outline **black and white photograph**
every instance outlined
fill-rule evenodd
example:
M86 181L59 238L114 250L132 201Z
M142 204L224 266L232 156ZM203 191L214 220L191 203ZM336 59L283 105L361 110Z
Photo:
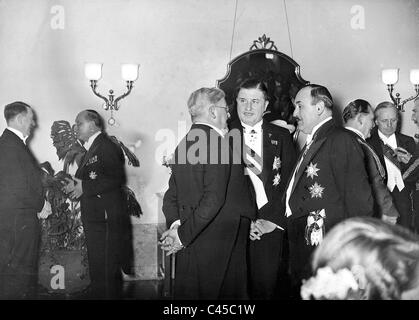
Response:
M264 310L304 300L419 300L419 0L0 0L0 229L0 300L11 301L90 302L107 300L150 305L156 318L165 319L233 316L244 319L260 316Z

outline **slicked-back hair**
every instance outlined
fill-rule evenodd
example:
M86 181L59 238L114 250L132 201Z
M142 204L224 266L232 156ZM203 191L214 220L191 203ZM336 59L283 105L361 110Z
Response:
M91 109L87 109L85 115L86 120L93 121L98 128L102 131L105 129L105 123L103 119L100 114L96 111Z
M350 102L344 109L342 113L342 115L344 123L347 123L347 121L354 118L359 114L369 114L372 109L370 104L365 100L361 99L357 99L355 100Z
M269 96L268 95L268 90L265 84L261 80L254 78L251 78L244 80L238 87L236 91L236 97L241 89L258 89L262 91L264 96L264 100L268 100Z
M193 92L190 96L187 102L188 109L191 116L192 122L199 115L203 114L203 108L211 104L217 104L221 99L225 98L225 93L221 89L213 87L209 88L203 87Z
M312 100L312 104L315 104L321 101L323 101L326 108L328 109L332 109L333 105L333 100L331 95L328 89L325 87L321 85L314 84L310 84L305 87L307 87L312 88L310 92Z
M398 111L396 107L393 103L388 101L384 101L384 102L379 103L376 108L375 107L374 114L375 118L377 118L378 112L379 110L387 108L391 108L395 109L398 116L399 118L399 114Z
M24 113L22 114L26 114L31 107L27 104L23 102L19 101L17 101L9 104L5 106L4 111L4 116L7 123L8 123L19 114Z

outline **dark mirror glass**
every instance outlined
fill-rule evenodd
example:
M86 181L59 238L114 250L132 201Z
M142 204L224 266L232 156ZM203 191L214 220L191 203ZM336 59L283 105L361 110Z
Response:
M293 101L298 90L309 82L300 77L299 66L293 59L282 53L276 50L261 48L263 49L254 49L244 53L234 59L228 64L228 68L226 76L222 79L217 81L217 86L226 93L226 101L232 111L230 121L237 119L236 101L237 89L241 82L249 78L256 78L263 81L268 88L269 104L263 118L270 122L276 120L283 120L290 124L294 124L292 115L294 110Z

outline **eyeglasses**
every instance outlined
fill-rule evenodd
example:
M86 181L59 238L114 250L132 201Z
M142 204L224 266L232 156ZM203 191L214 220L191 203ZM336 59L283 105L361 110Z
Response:
M230 117L230 108L228 107L224 107L213 105L214 107L219 108L225 109L226 112L228 117Z
M236 100L239 105L242 105L250 103L252 107L253 106L260 106L262 103L262 99L250 99L242 98L238 97Z

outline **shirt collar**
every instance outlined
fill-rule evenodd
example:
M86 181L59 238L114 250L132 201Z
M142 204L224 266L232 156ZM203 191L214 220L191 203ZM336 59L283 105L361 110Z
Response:
M306 144L307 144L311 143L312 139L313 139L314 135L319 128L324 124L333 118L331 117L333 116L329 116L318 124L313 128L311 134L307 135Z
M8 126L7 129L15 134L22 140L25 145L26 145L26 141L28 137L28 136L25 137L22 132L18 130Z
M346 126L348 127L344 127L347 129L355 133L359 136L364 140L365 140L365 138L364 134L360 131L352 127Z
M388 137L383 134L380 130L377 130L378 134L380 138L384 143L385 144L390 144L390 147L392 143L393 144L397 146L396 138L394 133L390 136Z
M225 136L225 135L228 131L220 129L208 123L202 122L194 122L194 124L199 124L208 126L215 130L215 131L223 137Z
M257 132L258 133L262 132L262 127L263 119L259 121L259 122L252 126L250 126L246 124L241 121L241 124L243 128L245 133L249 133L253 130Z
M101 131L99 131L97 132L91 136L89 138L84 144L84 148L88 151L96 138L97 138L98 135L101 134Z

